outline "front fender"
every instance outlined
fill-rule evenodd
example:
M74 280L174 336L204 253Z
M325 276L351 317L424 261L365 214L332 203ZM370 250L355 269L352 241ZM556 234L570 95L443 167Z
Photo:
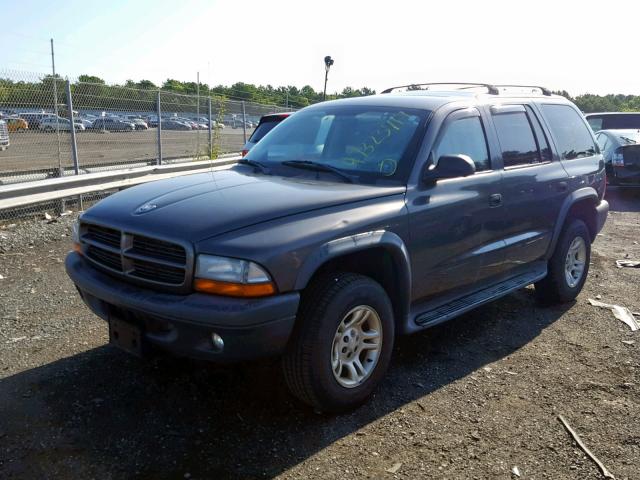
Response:
M398 311L403 319L408 315L410 303L411 283L411 266L408 251L401 237L392 232L384 230L375 230L341 237L325 243L317 248L308 256L299 270L294 289L300 291L306 287L310 279L319 268L330 260L353 253L373 248L383 248L390 253L396 268L398 278L393 279L396 283L399 296Z

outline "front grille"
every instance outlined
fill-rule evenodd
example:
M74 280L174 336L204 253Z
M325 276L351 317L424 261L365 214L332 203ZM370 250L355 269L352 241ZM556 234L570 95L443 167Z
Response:
M98 263L99 263L107 267L120 272L122 271L122 261L120 255L107 250L102 249L93 245L88 245L86 251L86 256Z
M164 241L141 236L135 236L133 240L133 247L131 251L134 253L181 264L184 264L186 260L186 253L183 247Z
M184 269L163 265L159 265L155 263L136 259L133 262L133 270L131 271L131 275L137 277L150 280L159 281L171 284L181 284L184 278Z
M187 250L181 245L140 235L133 234L116 229L92 224L82 224L80 228L82 245L85 256L97 266L105 268L111 273L140 282L171 287L180 287L186 284L188 265L188 257Z
M121 232L114 229L93 225L87 225L87 230L84 238L88 240L92 240L117 249L120 249L121 243Z

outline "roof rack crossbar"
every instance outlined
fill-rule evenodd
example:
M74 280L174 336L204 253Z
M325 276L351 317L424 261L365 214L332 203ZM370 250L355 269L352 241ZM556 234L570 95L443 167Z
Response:
M550 90L545 87L536 85L528 85L506 84L502 84L500 85L494 85L495 87L500 88L514 87L523 88L535 88L540 90L543 95L547 96L551 96L553 94Z
M396 89L426 86L445 85L450 85L454 86L457 85L462 87L457 89L463 89L477 87L483 87L487 88L488 93L493 94L499 94L498 89L494 86L490 84L483 83L465 82L432 82L428 83L416 83L391 87L384 90L380 93L390 93Z
M482 83L462 82L431 82L429 83L417 83L392 87L386 89L380 92L384 94L389 93L397 89L405 88L418 90L418 87L427 86L425 87L440 85L444 85L459 86L454 89L462 90L477 87L485 87L489 94L496 95L500 94L499 88L517 87L518 88L532 88L539 89L542 94L546 96L551 96L552 92L545 87L534 85L522 85L508 84L498 85Z

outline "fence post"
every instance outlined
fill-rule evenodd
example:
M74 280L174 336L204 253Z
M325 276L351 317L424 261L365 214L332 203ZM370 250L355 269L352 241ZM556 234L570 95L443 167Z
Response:
M157 104L156 108L157 112L157 152L158 156L157 160L157 164L160 165L162 164L162 144L161 140L162 132L161 134L162 129L161 124L161 101L160 90L158 90L157 95Z
M243 99L242 104L242 108L243 128L243 132L244 142L246 145L247 140L246 123L246 115L245 106L245 102Z
M213 123L212 114L212 105L211 98L209 95L208 100L208 139L209 155L209 159L212 159L213 151L213 130L212 121Z
M70 131L71 147L73 163L75 175L79 175L79 162L77 148L76 135L75 128L73 107L72 96L70 86L70 82L67 78L66 83L67 107L69 114L69 119L71 123L70 127Z

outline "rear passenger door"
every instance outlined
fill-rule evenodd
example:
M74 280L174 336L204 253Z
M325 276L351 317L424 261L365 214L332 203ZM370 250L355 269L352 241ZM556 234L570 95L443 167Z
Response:
M531 105L520 104L516 105L495 105L490 108L498 144L500 148L503 162L503 180L502 187L503 201L505 254L503 266L504 273L519 273L514 270L526 268L526 264L542 259L546 253L552 238L554 227L564 200L568 193L567 174L559 160L553 158L550 142L536 111Z

